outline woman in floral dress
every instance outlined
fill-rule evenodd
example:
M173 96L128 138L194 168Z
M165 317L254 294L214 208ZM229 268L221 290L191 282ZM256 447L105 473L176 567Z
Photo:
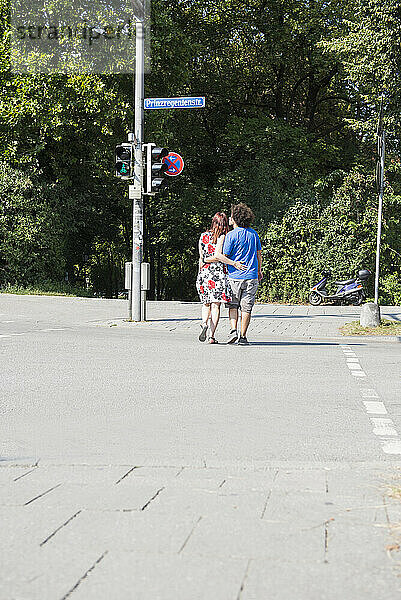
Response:
M199 240L199 271L196 283L197 290L202 304L202 330L199 336L200 341L205 341L210 319L210 328L209 343L218 343L214 336L220 316L220 311L221 303L229 303L231 298L231 290L225 264L214 257L216 249L221 253L225 236L229 229L228 219L225 213L219 212L214 215L209 230L202 233ZM238 269L246 268L240 262L231 260L225 256L224 262L234 266Z

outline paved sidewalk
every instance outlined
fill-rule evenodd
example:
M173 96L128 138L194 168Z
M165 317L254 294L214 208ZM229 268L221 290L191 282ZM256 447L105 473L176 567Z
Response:
M386 547L394 545L398 539L392 537L390 523L401 520L401 504L388 498L384 492L394 473L379 466L363 466L356 464L283 464L278 462L252 467L224 468L175 466L71 465L0 468L2 533L1 537L0 596L3 600L120 600L288 600L301 597L310 600L331 600L346 599L383 600L388 597L396 597L400 587Z
M316 307L301 305L255 304L249 334L250 340L258 340L271 337L300 338L343 338L339 330L341 326L348 322L359 320L361 307L347 306L322 306ZM199 330L201 308L199 303L165 302L147 302L147 328L162 328L171 331L191 333L196 336ZM218 331L216 335L217 339L224 341L229 329L228 316L228 310L223 307ZM393 306L383 306L381 310L382 317L401 322L401 307ZM114 321L122 323L121 319Z

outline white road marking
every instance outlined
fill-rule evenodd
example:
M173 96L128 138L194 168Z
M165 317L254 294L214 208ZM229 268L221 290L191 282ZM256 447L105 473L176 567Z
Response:
M348 368L351 370L362 370L362 368L360 364L358 363L347 363Z
M379 396L375 390L373 389L362 388L361 391L362 397L367 398L379 398Z
M0 338L7 338L12 336L9 334L7 335L0 335Z
M13 323L16 321L12 320L4 320L6 321L1 321L1 323Z
M381 401L362 401L365 406L366 410L368 414L388 414L385 406L383 402Z
M392 439L388 440L382 440L381 443L383 452L387 454L401 454L401 440L399 439Z
M64 328L47 328L45 329L39 330L43 332L58 331L63 331L66 329Z
M373 433L379 436L399 436L394 426L394 422L390 419L376 418L369 418L374 426Z
M379 417L369 417L373 427L373 431L374 435L379 436L382 449L384 453L388 454L401 455L401 440L394 423L392 419ZM388 411L384 403L379 400L379 396L375 389L369 388L360 388L362 398L368 398L371 400L362 400L367 414L380 415L387 415ZM340 345L346 358L346 363L350 371L354 377L362 378L367 376L359 363L359 359L350 346Z

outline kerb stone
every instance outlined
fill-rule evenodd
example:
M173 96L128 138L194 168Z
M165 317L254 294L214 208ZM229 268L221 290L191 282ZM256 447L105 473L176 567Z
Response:
M360 325L363 327L374 327L379 326L381 322L380 309L379 305L375 303L367 303L362 305L360 317Z

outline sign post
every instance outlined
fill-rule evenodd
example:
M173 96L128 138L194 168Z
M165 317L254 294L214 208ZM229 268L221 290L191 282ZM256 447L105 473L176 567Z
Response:
M380 250L381 238L382 220L384 185L385 145L385 133L382 127L383 103L383 96L382 94L377 130L377 140L378 160L376 173L379 192L378 222L377 237L376 261L375 274L375 292L374 303L378 305L379 293L379 281L380 259Z
M378 218L377 241L376 257L375 278L375 292L374 303L378 305L379 293L379 280L380 258L381 231L382 227L383 196L384 194L384 174L385 152L385 132L382 131L378 140L380 162L379 179L379 197Z
M143 251L143 197L142 193L143 169L142 149L144 122L143 104L144 92L144 22L138 18L136 20L136 61L135 84L135 111L134 134L129 134L129 141L132 141L134 145L134 184L129 186L129 197L133 202L132 270L131 285L129 297L129 319L133 321L141 321L142 316L141 303L141 267Z

